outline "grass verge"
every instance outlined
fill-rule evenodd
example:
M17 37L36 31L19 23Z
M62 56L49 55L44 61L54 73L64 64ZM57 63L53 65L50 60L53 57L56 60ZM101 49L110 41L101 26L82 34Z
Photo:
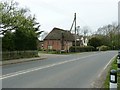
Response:
M110 76L110 70L114 69L117 70L117 57L113 59L115 60L113 61L107 75L106 79L104 83L104 88L109 88L109 84ZM120 73L118 73L118 90L120 90Z

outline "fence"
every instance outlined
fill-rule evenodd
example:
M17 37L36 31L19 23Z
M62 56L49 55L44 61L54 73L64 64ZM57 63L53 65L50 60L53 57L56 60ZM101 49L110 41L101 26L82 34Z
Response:
M38 55L38 51L36 50L34 51L6 51L2 52L2 60L9 60L13 59L26 58L37 57Z

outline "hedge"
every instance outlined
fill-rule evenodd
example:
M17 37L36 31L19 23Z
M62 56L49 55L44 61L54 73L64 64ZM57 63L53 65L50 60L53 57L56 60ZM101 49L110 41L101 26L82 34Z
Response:
M69 50L70 50L70 52L83 52L94 51L96 49L92 46L76 46L76 51L75 50L75 46L71 46Z
M4 51L3 53L2 51L2 60L9 60L14 59L27 58L37 57L38 55L38 51L10 51L12 52L8 51Z

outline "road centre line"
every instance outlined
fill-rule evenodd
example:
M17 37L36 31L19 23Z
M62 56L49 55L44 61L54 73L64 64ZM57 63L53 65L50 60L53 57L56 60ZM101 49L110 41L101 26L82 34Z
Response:
M87 58L93 56L98 55L98 53L96 54L94 54L83 57L79 58L66 61L56 63L47 65L45 66L36 67L29 69L24 70L12 73L0 76L0 80L12 77L20 75L31 72L36 71L47 68L59 65L71 62L80 60L81 59ZM108 52L103 52L106 53ZM100 54L100 53L99 52L99 54ZM103 54L103 53L102 52L102 54Z

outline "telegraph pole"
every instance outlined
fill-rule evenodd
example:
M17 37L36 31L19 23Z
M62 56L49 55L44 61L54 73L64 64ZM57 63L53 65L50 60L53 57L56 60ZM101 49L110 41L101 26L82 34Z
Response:
M75 41L75 53L76 51L76 40L77 36L76 38L77 31L76 26L76 12L74 15L74 19L72 25L70 29L70 33L72 31L73 25L74 27L75 35L74 33Z
M75 26L75 53L76 51L76 12L74 16Z
M120 33L120 0L118 3L118 29L117 27L118 31L118 51L120 48L120 43L119 45L120 41L119 37Z

